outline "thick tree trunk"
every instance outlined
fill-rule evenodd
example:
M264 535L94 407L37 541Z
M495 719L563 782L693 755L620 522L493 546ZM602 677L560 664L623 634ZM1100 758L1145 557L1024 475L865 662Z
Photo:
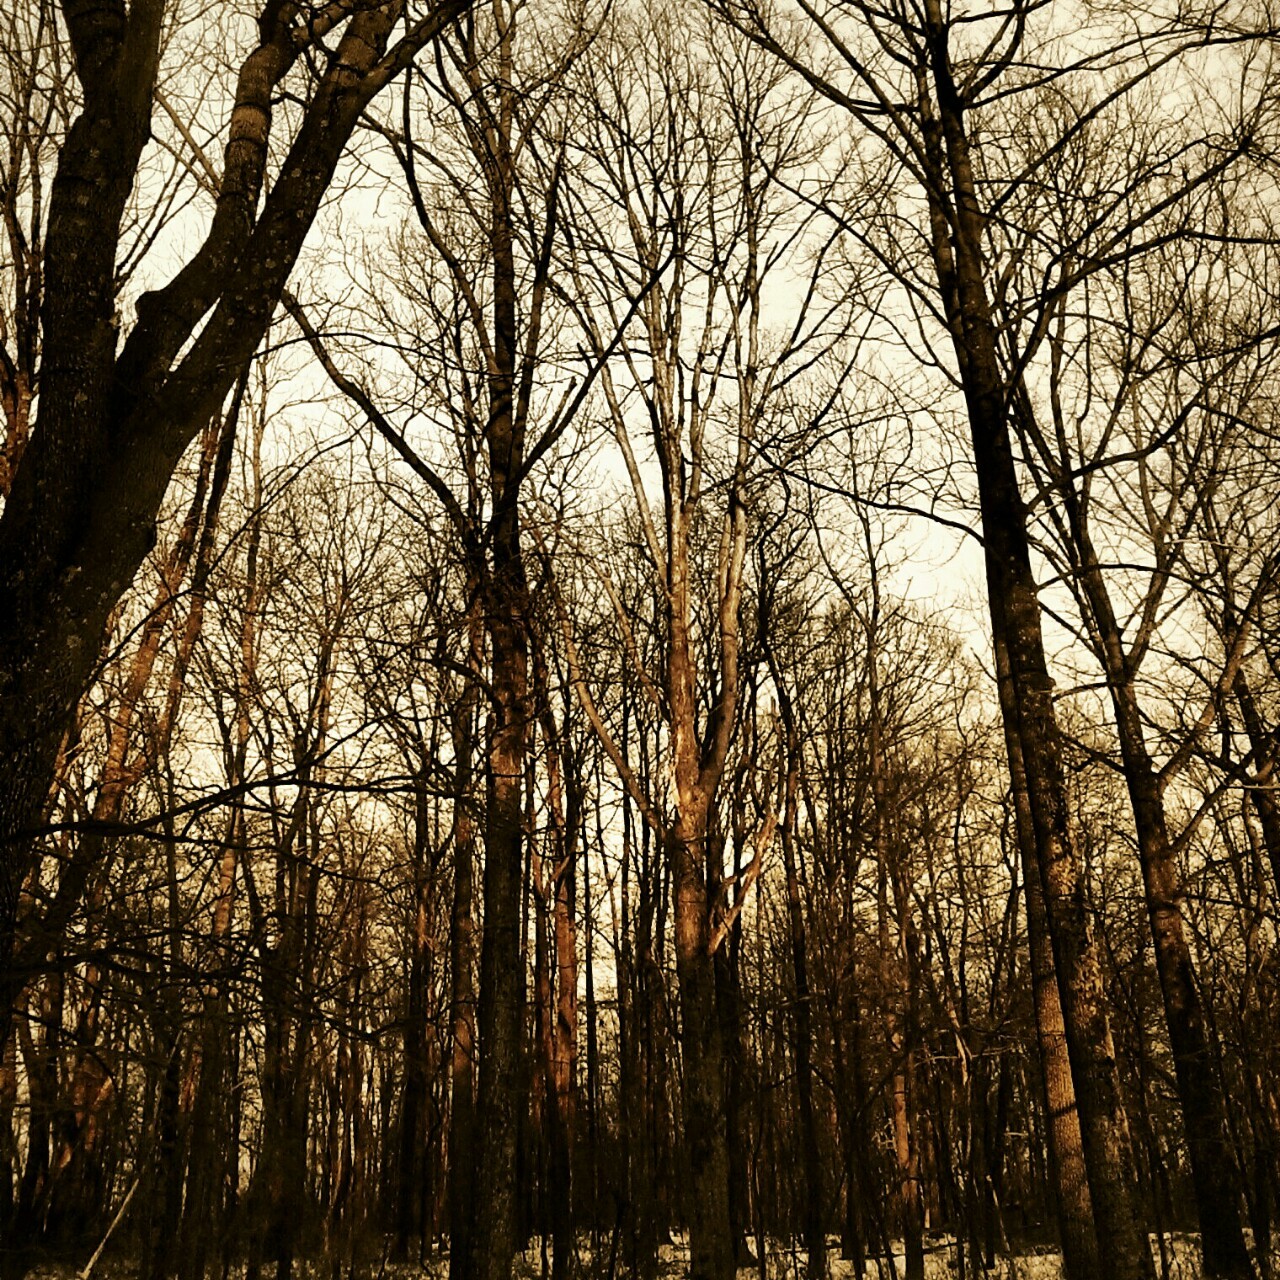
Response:
M13 480L0 523L0 970L0 1016L6 1025L21 984L11 971L19 890L32 861L32 845L49 793L61 739L95 662L111 611L147 552L149 529L125 528L117 545L92 547L83 540L105 482L100 463L115 446L111 430L112 378L116 347L114 271L121 221L143 147L148 139L163 6L150 2L135 7L127 49L137 61L127 77L111 75L110 67L126 53L118 24L104 22L96 33L81 20L71 24L86 90L85 105L65 140L50 194L42 317L44 349L40 379L39 430Z
M147 140L166 6L159 0L135 0L126 13L94 6L67 6L63 12L83 92L83 108L63 142L50 195L45 250L38 418L0 519L0 1033L21 985L12 968L18 895L33 855L61 741L97 659L109 617L153 544L155 519L182 452L218 408L264 334L356 121L389 76L376 68L403 10L399 3L356 8L311 96L297 136L259 212L271 124L272 90L309 45L297 36L289 6L266 5L260 26L261 43L241 67L217 208L205 243L168 285L137 300L138 321L118 354L115 278L122 220ZM465 0L446 0L414 31L403 52L412 55L465 7Z
M476 159L484 174L489 203L486 232L493 278L487 378L488 416L483 431L489 467L488 563L474 566L483 604L490 662L485 809L485 849L479 1007L479 1081L477 1111L482 1120L470 1280L508 1280L517 1244L517 1165L521 1127L525 1120L523 891L524 841L523 795L530 721L527 585L522 549L519 501L525 458L526 400L516 401L521 332L515 233L516 170L512 136L513 20L497 11L497 104L484 127L471 131ZM483 90L471 32L467 33L467 73L478 98ZM536 327L536 305L525 318Z
M741 588L741 541L745 536L745 510L734 506L732 536L738 548L735 568L727 564L719 615L722 661L721 690L704 743L699 736L695 691L697 663L693 636L690 567L692 508L672 500L667 510L667 619L668 623L667 694L676 815L664 834L664 853L673 891L676 964L680 1001L685 1159L691 1181L687 1208L691 1280L732 1280L735 1270L735 1248L730 1215L728 1141L725 1108L725 1049L717 1007L712 932L714 909L708 877L709 815L724 768L737 698L737 604ZM668 473L676 472L668 458Z
M724 1111L724 1054L717 1008L714 963L710 947L710 921L705 874L705 824L679 825L666 837L667 861L674 871L676 964L680 998L683 1083L682 1096L686 1154L691 1182L687 1207L691 1280L732 1280L735 1270L733 1239L729 1226L727 1138Z
M485 823L484 903L479 1004L480 1061L478 1110L483 1119L475 1213L473 1280L508 1280L517 1243L516 1176L518 1135L522 1121L524 970L521 924L524 851L523 791L528 735L528 652L524 608L526 584L521 550L518 495L523 457L523 432L514 412L515 365L518 337L511 199L512 174L509 137L497 139L504 153L493 160L491 250L494 270L493 337L496 365L489 378L489 418L486 428L494 512L490 527L491 559L482 581L486 631L489 637L491 704L488 712Z
M1081 867L1068 814L1061 746L1043 644L1038 596L1030 559L1025 510L1019 490L1010 437L1010 396L1001 374L994 327L983 277L983 225L959 97L951 72L940 0L926 0L928 38L938 114L922 96L926 144L934 177L954 201L954 211L945 210L936 191L930 197L935 266L967 405L978 485L993 636L1002 633L1008 656L1016 736L1021 750L1074 1081L1098 1238L1106 1241L1114 1280L1149 1280L1154 1270L1140 1209L1135 1166L1104 995L1101 969L1089 919Z
M523 848L522 796L526 736L526 647L519 620L507 610L510 597L491 584L488 594L487 624L491 646L491 682L497 704L491 713L486 803L484 897L479 1010L480 1065L478 1111L483 1118L474 1233L474 1280L508 1280L516 1245L516 1177L517 1137L522 1116L523 966L520 925ZM506 584L513 595L519 584Z
M1059 738L1040 630L1039 607L1030 568L1023 515L1003 420L988 415L985 396L971 399L982 506L993 629L1004 629L1017 705L1017 734L1026 777L1050 936L1052 942L1098 1238L1107 1241L1116 1280L1150 1276L1153 1265L1141 1221L1131 1146L1103 990L1100 963L1089 920L1080 863L1069 824Z
M998 390L970 399L982 508L993 631L1003 630L1010 660L1011 685L1016 696L1016 732L1022 756L1064 1020L1098 1238L1107 1241L1115 1280L1138 1280L1154 1272L1142 1224L1133 1156L1104 996L1100 964L1089 921L1082 873L1068 818L1060 744L1040 630L1039 607L1027 549L1024 514L1017 490L1006 427L997 405Z
M1112 684L1126 778L1134 814L1147 905L1184 1122L1200 1226L1205 1275L1245 1279L1254 1275L1242 1229L1240 1171L1231 1140L1220 1077L1181 911L1183 888L1166 828L1160 783L1145 746L1133 684Z
M1067 1280L1104 1280L1095 1226L1059 990L1040 873L1033 821L1019 741L1015 730L1016 703L1002 630L995 630L994 643L997 679L1004 721L1015 829L1023 880L1031 972L1051 1183Z

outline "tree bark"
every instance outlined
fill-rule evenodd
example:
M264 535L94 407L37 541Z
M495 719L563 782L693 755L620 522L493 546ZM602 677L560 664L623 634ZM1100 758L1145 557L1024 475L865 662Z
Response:
M1067 1280L1103 1280L1104 1275L1095 1227L1081 1132L1038 857L1033 821L1020 744L1015 730L1016 703L1002 630L994 631L996 672L1002 711L1014 817L1014 836L1019 853L1027 918L1028 943L1051 1184Z
M800 763L800 749L789 696L779 688L779 701L786 727L788 763L781 840L786 883L793 978L795 985L794 1028L794 1049L796 1065L796 1085L803 1169L803 1235L806 1251L806 1274L809 1280L825 1280L827 1272L822 1168L813 1095L812 1016L807 939L796 852L797 798ZM775 672L775 684L782 685Z
M1243 720L1258 775L1248 790L1262 828L1263 840L1271 867L1276 892L1280 894L1280 802L1274 777L1276 765L1276 752L1271 742L1272 735L1265 729L1247 676L1243 670L1236 672L1233 689Z
M674 875L676 964L680 997L683 1074L682 1097L686 1153L691 1181L687 1210L691 1280L731 1280L735 1270L733 1242L729 1227L727 1138L724 1111L723 1046L716 1003L715 971L710 943L710 918L704 869L706 826L697 821L678 821L666 838L666 856Z
M427 796L430 764L434 763L434 748L426 747L414 799L414 842L412 851L413 917L409 948L409 970L403 1041L404 1077L401 1098L394 1248L399 1261L412 1262L414 1242L419 1262L425 1253L430 1231L426 1210L428 1169L427 1112L430 1091L428 1002L431 962L431 940L428 933L429 897L435 888L428 873L429 813Z
M480 1061L478 1109L483 1118L474 1234L475 1280L508 1280L517 1242L515 1191L517 1137L523 1112L521 1103L524 983L521 931L524 836L522 801L529 721L528 656L525 607L527 588L522 551L518 500L524 460L524 424L514 402L519 335L513 222L514 166L509 133L494 130L487 164L490 202L490 250L493 274L492 337L494 364L488 376L489 414L486 429L493 513L489 528L492 555L481 585L490 651L491 700L487 734L484 900L479 1007Z
M476 1166L478 1151L475 1128L475 1057L476 1023L474 980L474 892L475 826L472 815L472 744L476 723L477 687L474 679L468 680L452 725L455 758L453 834L454 878L450 928L450 1025L451 1029L449 1179L450 1280L471 1280L473 1273L473 1226L476 1215ZM483 658L482 616L474 605L468 616L468 668L478 676Z
M982 263L983 226L960 99L950 69L946 27L938 0L926 0L926 27L936 106L922 92L923 127L935 189L929 192L935 267L967 405L978 485L993 636L1003 635L1008 657L1016 736L1021 750L1074 1081L1098 1240L1106 1241L1115 1280L1151 1280L1154 1269L1138 1200L1136 1170L1103 990L1101 967L1088 916L1083 877L1068 814L1061 746L1043 644L1038 596L1031 566L1024 507L1017 480L1010 438L1010 391L1002 378ZM954 205L949 214L941 199L944 190Z

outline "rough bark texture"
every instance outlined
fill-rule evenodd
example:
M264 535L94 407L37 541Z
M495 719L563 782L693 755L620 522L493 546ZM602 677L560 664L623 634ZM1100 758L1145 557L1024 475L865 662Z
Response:
M721 674L722 699L705 744L699 740L690 574L692 507L674 503L668 510L668 623L667 692L671 729L671 750L677 814L663 840L671 876L683 1060L683 1114L691 1196L687 1207L691 1280L730 1280L736 1269L728 1199L728 1157L724 1083L724 1047L716 1003L716 984L712 937L713 908L706 874L709 813L725 762L737 690L736 651L737 606L741 580L741 559L729 600L721 604L720 630L730 658Z
M1032 817L1019 741L1015 732L1016 704L1010 682L1009 664L1002 633L997 630L994 640L997 677L1003 714L1017 841L1022 872L1040 1071L1045 1103L1046 1133L1051 1178L1067 1280L1103 1280L1101 1254L1095 1228L1077 1106L1044 898Z
M795 985L794 1048L796 1063L796 1087L801 1134L805 1191L803 1229L808 1280L825 1280L827 1270L822 1167L814 1102L813 1037L807 937L795 843L800 759L801 752L791 703L775 670L775 682L779 687L779 701L786 727L788 765L781 839L786 885L793 977Z
M450 1021L452 1037L450 1076L449 1182L450 1280L470 1280L473 1273L472 1231L476 1212L475 1056L476 1022L474 979L474 877L475 835L470 806L472 786L472 741L476 723L477 690L474 681L469 681L454 719L455 780L455 806L453 824L454 880L450 927ZM469 670L479 672L483 658L483 638L478 611L473 607L469 623Z
M1017 736L1022 751L1044 895L1080 1115L1093 1208L1099 1239L1107 1240L1114 1277L1149 1277L1154 1270L1137 1200L1137 1180L1103 990L1100 964L1089 921L1079 858L1069 824L1059 738L1041 637L1039 609L1027 551L1024 518L997 387L969 397L980 489L993 626L1004 626L1017 702Z
M516 1245L516 1184L517 1138L522 1117L523 957L521 930L523 839L522 794L529 729L529 660L525 605L527 586L522 555L518 497L524 461L524 423L514 404L519 335L513 218L514 168L510 133L500 128L490 131L485 160L488 184L493 292L491 336L494 360L488 376L489 415L485 430L493 514L488 531L492 550L482 586L486 631L489 637L491 702L489 710L485 832L484 905L479 1006L480 1058L478 1109L483 1117L474 1237L476 1280L508 1280Z
M710 943L710 921L704 867L705 826L678 824L666 839L667 858L674 873L676 961L680 999L683 1082L682 1095L686 1154L690 1178L690 1197L686 1207L690 1246L690 1280L725 1280L735 1274L734 1246L729 1225L727 1137L724 1114L723 1047L716 1003L715 975Z
M1002 377L982 263L983 223L964 124L963 106L952 78L945 25L938 0L926 0L927 32L936 105L922 96L922 113L931 174L938 188L930 194L935 264L968 411L981 510L988 593L994 634L1003 634L1008 658L1016 734L1021 751L1073 1073L1098 1240L1105 1240L1115 1280L1150 1280L1154 1269L1138 1201L1136 1171L1103 989L1100 964L1089 920L1079 857L1068 815L1061 747L1042 638L1039 602L1030 560L1025 513L1011 450L1008 389Z
M523 848L522 793L527 733L527 646L516 601L523 595L524 583L518 548L518 530L513 506L495 534L493 574L486 590L486 628L490 637L491 685L494 697L490 723L486 791L484 894L479 1020L480 1042L479 1110L484 1115L474 1238L477 1280L507 1280L516 1245L515 1200L516 1137L521 1116L521 1057L523 1000L523 956L520 930Z

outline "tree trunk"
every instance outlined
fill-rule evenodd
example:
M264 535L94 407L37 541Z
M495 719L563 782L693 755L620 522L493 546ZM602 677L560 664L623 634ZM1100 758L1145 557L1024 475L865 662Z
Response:
M1009 661L1011 690L1044 891L1098 1237L1106 1241L1114 1280L1151 1280L1154 1270L1138 1199L1136 1173L1103 989L1101 969L1088 915L1083 878L1068 814L1061 746L1043 644L1039 605L1009 432L1010 395L1000 372L995 331L982 272L983 226L959 96L952 78L940 0L926 0L927 33L939 115L922 94L925 136L933 174L955 202L950 220L936 192L930 196L933 247L938 280L966 399L977 475L993 635L1003 634Z
M409 969L403 1045L404 1071L400 1119L399 1152L396 1198L395 1251L400 1262L414 1261L413 1245L416 1241L418 1260L423 1256L429 1230L425 1208L425 1183L427 1176L427 1112L430 1085L428 1073L430 939L428 935L428 896L434 888L427 875L427 848L430 837L427 795L429 760L421 761L423 771L415 795L415 821L411 871L414 891L412 935L409 940Z
M744 1091L743 999L741 977L742 920L739 914L714 956L717 1005L724 1058L726 1144L729 1223L737 1269L751 1265L753 1260L746 1237L751 1226L746 1198L738 1192L749 1184L747 1143L748 1127ZM733 808L733 882L739 882L743 871L743 850L747 839L745 805L737 801L742 792L736 792ZM710 856L707 867L708 883L714 885L724 863L724 837L718 829L707 839Z
M1226 1105L1181 910L1183 888L1166 828L1160 784L1146 748L1132 683L1112 684L1127 784L1134 813L1146 900L1184 1122L1200 1226L1205 1276L1245 1280L1254 1274L1243 1235L1240 1176L1226 1116Z
M1026 912L1032 986L1052 1190L1067 1280L1104 1280L1095 1226L1056 970L1047 918L1034 829L1020 745L1014 727L1016 708L1003 632L997 629L994 636L996 671L1004 722L1014 816L1014 835L1020 856Z
M545 1066L548 1156L548 1181L543 1193L549 1198L553 1247L552 1280L566 1280L574 1254L573 1233L575 1213L572 1171L576 1117L575 1075L577 1048L577 943L575 925L577 890L577 855L584 785L568 735L567 721L562 733L553 714L549 673L541 643L532 644L536 697L544 739L551 860L538 857L535 878L539 927L544 928L542 911L547 910L553 919L545 960L539 950L539 1010Z
M572 1173L576 1130L575 1070L577 1047L577 952L575 924L576 902L576 842L567 835L556 885L553 907L556 968L556 1002L553 1038L553 1143L551 1152L553 1209L553 1280L567 1280L574 1251L573 1234L576 1215ZM571 822L576 824L576 813L570 813Z
M511 615L510 597L492 582L487 593L487 626L491 640L492 682L496 703L490 713L490 740L486 788L484 900L479 1009L480 1062L478 1112L483 1117L474 1235L475 1280L508 1280L516 1246L515 1183L517 1140L522 1113L523 967L520 929L523 840L522 796L526 733L525 712L526 649L518 618ZM519 583L503 584L514 595ZM509 560L508 570L519 572Z
M455 784L453 823L454 879L450 929L450 1016L451 1040L449 1160L449 1280L473 1280L473 1229L476 1213L475 1055L476 1022L473 968L474 962L473 884L475 849L474 826L471 814L472 792L471 738L475 725L475 682L469 682L454 720ZM469 628L471 669L478 672L483 642L477 613L473 610Z
M1280 803L1275 780L1276 756L1258 709L1246 674L1242 670L1237 672L1233 685L1257 771L1266 776L1257 778L1249 788L1249 794L1262 827L1263 841L1271 867L1275 891L1280 895Z
M924 1218L920 1176L920 1137L916 1101L915 1065L917 1033L915 1012L917 975L915 931L911 916L905 853L891 829L890 803L886 775L878 670L880 660L878 579L873 561L871 574L872 610L866 627L869 717L868 750L873 809L872 818L873 843L877 862L877 913L883 1000L885 1004L887 1042L891 1065L891 1113L897 1171L896 1196L907 1280L924 1280L923 1234ZM897 941L890 934L888 886L892 881L897 917Z
M83 107L64 139L48 201L38 418L0 517L0 1033L17 994L12 964L19 890L30 866L63 735L94 669L110 616L155 541L155 521L174 470L194 435L218 410L237 375L256 351L357 120L389 76L378 66L404 6L357 7L312 88L297 136L259 209L270 139L273 89L311 45L297 38L289 6L266 4L259 27L261 44L245 59L237 86L217 207L204 244L167 285L136 300L137 322L121 347L115 282L121 225L148 139L166 6L158 0L137 0L125 13L71 5L63 13L83 94ZM411 33L404 54L416 53L465 7L465 0L447 0Z
M584 837L582 855L582 875L585 977L586 1047L586 1096L588 1156L590 1166L588 1213L592 1235L592 1256L599 1259L602 1237L599 1117L600 1105L600 1064L598 1014L595 980L594 953L595 938L591 875L592 844ZM596 806L596 848L603 857L604 846L603 823L600 806ZM616 980L619 1008L619 1025L621 1029L623 995L625 978L620 968ZM619 1044L618 1058L621 1069L622 1050ZM4 1172L0 1161L0 1178ZM5 1132L0 1128L0 1141Z
M710 948L710 922L705 875L705 825L677 825L666 837L667 861L672 868L675 903L676 965L680 997L683 1074L682 1096L686 1154L691 1182L687 1207L691 1280L732 1280L735 1270L733 1241L729 1227L727 1139L724 1114L723 1047L717 1010L714 963Z
M813 1096L812 1019L806 932L795 846L798 776L800 767L798 738L791 721L790 699L780 691L779 696L786 720L788 769L781 839L786 882L793 977L795 986L794 1025L794 1050L796 1065L796 1083L803 1171L803 1233L807 1257L806 1272L808 1280L825 1280L827 1272L822 1169Z
M1246 1280L1254 1274L1243 1235L1240 1176L1229 1133L1223 1092L1182 917L1183 886L1168 834L1163 803L1163 785L1147 749L1133 670L1124 650L1121 632L1075 489L1064 493L1083 587L1099 656L1105 670L1115 716L1123 768L1132 806L1147 907L1182 1110L1201 1234L1204 1265L1207 1276Z

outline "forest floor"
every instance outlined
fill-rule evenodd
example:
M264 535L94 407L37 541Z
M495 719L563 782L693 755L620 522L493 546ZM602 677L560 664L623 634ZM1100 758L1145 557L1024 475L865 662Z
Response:
M975 1269L972 1260L967 1260L966 1275L988 1277L992 1280L1060 1280L1063 1275L1061 1254L1051 1251L999 1255L992 1270ZM1163 1249L1157 1236L1150 1237L1159 1280L1200 1280L1201 1271L1198 1236L1179 1234L1164 1237ZM758 1264L738 1271L738 1280L803 1280L807 1258L806 1250L783 1241L769 1241L763 1272ZM958 1280L963 1258L953 1238L933 1237L925 1246L925 1280ZM899 1246L891 1260L885 1257L868 1258L865 1272L866 1280L895 1280L906 1275L905 1257ZM663 1280L676 1280L687 1273L687 1249L679 1242L662 1249ZM831 1280L856 1280L855 1263L840 1257L838 1239L829 1240L828 1270ZM540 1268L529 1271L527 1280L538 1280ZM526 1262L538 1262L536 1251L526 1257Z
M1062 1280L1061 1256L1053 1251L1000 1256L992 1270L974 1270L970 1261L965 1274L997 1280ZM1165 1236L1163 1249L1154 1235L1151 1242L1159 1280L1199 1280L1201 1273L1197 1237L1190 1235ZM803 1280L807 1256L804 1250L783 1241L769 1241L762 1269L758 1263L738 1270L738 1280ZM367 1262L356 1267L352 1280L448 1280L448 1254L441 1254L421 1266ZM959 1280L961 1261L954 1239L935 1237L926 1245L925 1280ZM659 1280L679 1280L687 1274L687 1246L678 1238L660 1249ZM516 1258L513 1280L544 1280L548 1273L538 1242ZM894 1280L905 1275L904 1255L896 1250L892 1261L883 1256L868 1258L864 1280ZM138 1270L127 1257L106 1255L92 1273L93 1280L131 1280ZM831 1239L828 1261L830 1280L857 1280L853 1261L840 1258L837 1239ZM607 1256L593 1266L589 1241L585 1241L577 1274L585 1280L602 1280L610 1274ZM299 1261L294 1270L298 1280L332 1280L334 1272L330 1261ZM31 1270L27 1280L79 1280L80 1270L67 1266L47 1266ZM240 1280L244 1269L233 1266L224 1280ZM625 1275L624 1269L617 1265L615 1275Z

